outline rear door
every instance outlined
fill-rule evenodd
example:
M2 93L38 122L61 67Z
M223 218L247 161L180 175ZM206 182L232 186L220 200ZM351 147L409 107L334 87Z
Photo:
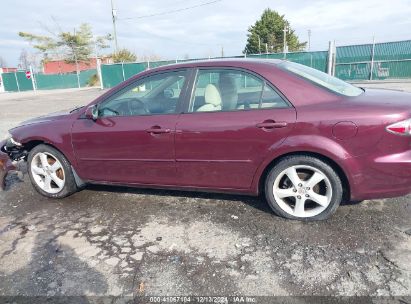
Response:
M180 111L180 102L183 97L187 75L187 70L164 72L146 77L136 82L99 104L99 115L98 120L80 119L75 122L72 129L72 138L73 148L79 165L78 172L81 177L87 180L106 182L149 184L169 184L175 182L176 174L174 142L175 128Z
M255 172L270 150L279 146L285 139L293 127L296 120L296 111L274 88L263 79L247 71L232 69L222 69L199 69L196 78L190 103L186 112L180 116L176 129L176 136L175 140L177 175L182 185L186 185L209 188L228 189L249 189L251 185Z

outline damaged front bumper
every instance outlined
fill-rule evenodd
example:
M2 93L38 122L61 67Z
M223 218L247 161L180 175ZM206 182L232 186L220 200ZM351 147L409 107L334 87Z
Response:
M5 179L9 171L16 170L16 168L12 161L18 161L27 158L27 152L22 145L10 139L0 142L0 190L4 189L5 185Z
M19 161L24 159L27 157L28 153L27 151L22 144L17 142L12 138L11 137L6 140L2 142L0 142L0 152L6 154L11 160L15 161Z

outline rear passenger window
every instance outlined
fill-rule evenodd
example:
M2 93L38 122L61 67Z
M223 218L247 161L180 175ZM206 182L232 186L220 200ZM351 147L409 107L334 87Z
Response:
M232 111L266 108L281 108L288 107L287 103L282 99L280 95L263 80L251 74L241 71L229 69L206 70L200 70L198 73L193 96L190 105L190 112Z
M265 84L264 89L262 95L260 108L281 108L288 107L286 103L278 93L269 86Z

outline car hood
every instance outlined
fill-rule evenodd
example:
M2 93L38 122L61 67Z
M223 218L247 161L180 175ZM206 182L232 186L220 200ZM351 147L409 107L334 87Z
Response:
M58 120L63 119L73 114L77 110L81 108L76 107L78 108L74 108L51 113L50 114L44 115L34 118L21 122L16 128L23 126L34 124L43 123Z

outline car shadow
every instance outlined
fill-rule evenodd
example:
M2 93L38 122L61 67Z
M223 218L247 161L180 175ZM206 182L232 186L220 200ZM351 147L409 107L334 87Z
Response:
M47 231L38 233L33 240L33 249L28 264L9 273L0 272L0 290L7 293L2 295L0 303L25 303L29 304L56 303L77 303L86 304L95 302L83 295L106 295L108 290L108 285L106 277L99 271L91 267L85 262L69 247L61 244L57 241L58 235ZM13 229L22 229L20 237L13 242L11 250L2 254L1 259L10 259L15 258L22 252L16 252L19 242L26 242L23 247L31 242L24 240L27 230L18 225Z
M197 199L206 199L228 201L234 201L243 203L253 208L270 214L275 215L266 201L264 195L255 196L251 196L236 194L220 193L208 192L186 191L181 190L159 189L137 188L133 187L109 185L88 184L85 188L86 189L99 192L104 191L114 193L125 193L141 195L154 195L164 197L181 197ZM339 205L343 206L358 205L364 201L344 201Z
M273 214L272 210L270 208L265 200L261 195L256 197L252 196L243 195L235 194L217 193L209 192L199 192L193 191L153 189L141 188L137 188L124 186L104 185L96 185L88 184L85 189L96 191L104 191L114 193L125 193L141 195L154 195L164 197L181 197L199 199L206 199L228 201L234 201L243 203L251 207L261 211Z
M345 201L341 202L340 206L341 205L342 206L357 205L363 202L363 200L356 200L354 201Z

